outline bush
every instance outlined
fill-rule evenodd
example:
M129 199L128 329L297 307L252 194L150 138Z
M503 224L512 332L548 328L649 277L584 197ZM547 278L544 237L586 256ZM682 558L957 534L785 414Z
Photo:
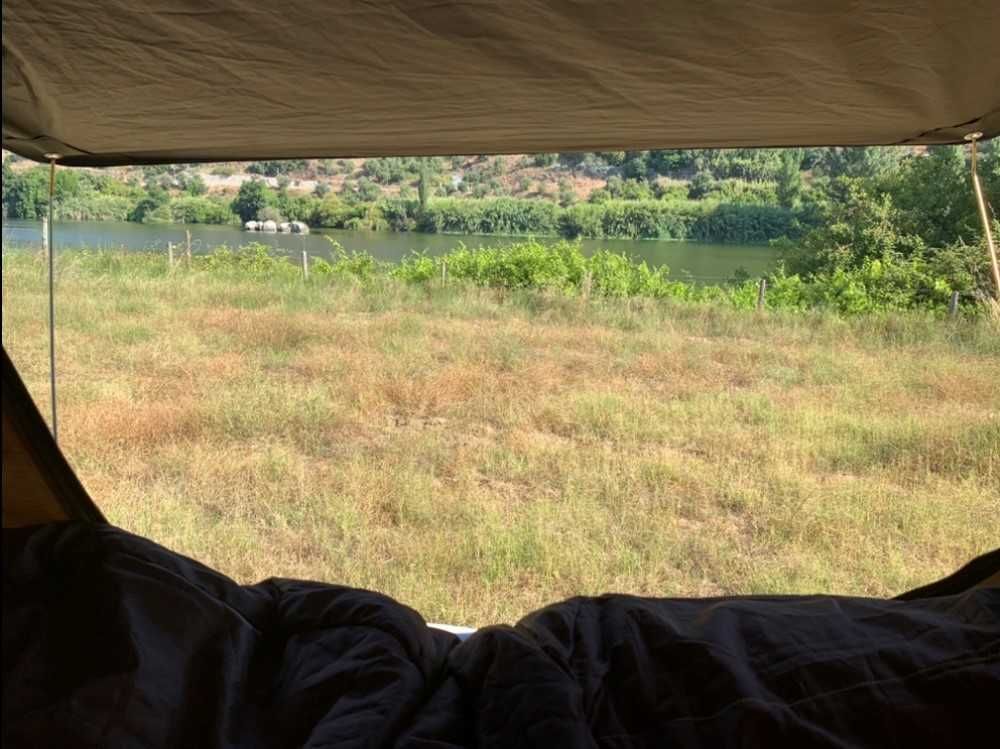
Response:
M187 196L172 200L169 205L172 221L179 223L210 224L221 224L234 223L238 217L232 212L229 205L223 200L204 197Z
M420 201L415 199L400 198L386 198L379 201L377 206L388 229L401 232L414 230L417 225L417 221L420 211Z
M332 239L333 260L314 258L311 265L312 278L339 276L366 283L389 278L412 284L427 284L441 277L442 265L447 267L449 280L503 290L539 290L568 295L584 294L598 298L633 298L668 299L686 303L719 304L749 310L756 308L757 279L747 279L723 285L703 285L671 279L665 266L653 268L622 253L600 250L586 258L578 244L562 240L547 243L530 240L471 250L462 245L438 258L414 252L395 265L379 261L367 252L349 252ZM809 275L788 274L783 267L770 276L766 304L769 309L799 311L817 309L848 315L886 312L896 310L922 310L945 315L955 285L938 275L938 266L923 257L917 256L901 260L867 259L858 266ZM225 247L194 259L196 270L232 275L285 280L301 280L300 268L261 243L252 243L234 250ZM93 272L114 272L121 267L123 255L77 252L78 266ZM963 300L969 314L980 309L970 293ZM147 265L149 273L165 271L162 259Z
M247 167L247 172L265 176L274 177L304 170L307 165L306 160L300 159L294 159L290 160L281 160L263 161L250 163Z
M346 221L354 215L354 208L348 205L335 195L327 195L323 200L314 205L313 213L311 218L310 225L329 228L343 228Z
M560 217L559 228L562 235L567 237L606 238L620 237L638 239L645 238L684 239L689 236L692 225L698 214L698 207L688 203L671 203L653 200L643 201L625 201L609 200L601 203L575 205L565 211Z
M745 243L763 243L775 238L795 235L798 229L796 215L792 210L775 206L728 204L720 204L702 212L690 228L690 237L702 241Z
M711 182L703 196L721 203L766 206L779 206L777 183L770 181L760 181L752 182L736 179L725 179Z
M242 183L236 196L231 205L232 212L239 216L241 222L246 222L252 220L257 220L263 210L268 206L272 206L276 203L277 197L273 190L262 181L258 179L252 179Z
M398 265L392 270L391 275L396 278L411 283L425 283L440 276L440 265L444 260L438 261L424 253L414 252L402 259Z
M388 272L388 264L377 260L369 252L346 251L340 243L326 236L331 245L333 253L333 260L329 262L319 258L313 260L311 267L314 274L320 276L338 275L349 276L362 281L368 281L378 274Z
M234 251L226 247L220 247L210 254L195 257L194 262L197 269L217 273L248 276L258 278L267 278L274 277L290 279L300 277L300 270L284 258L273 255L267 245L255 242L242 246Z
M434 200L420 216L417 225L419 230L427 232L514 235L525 235L529 234L550 235L556 232L558 225L558 207L552 203L512 198L499 198L486 200L470 199L446 199Z
M461 247L448 254L446 258L449 276L456 279L468 280L478 285L506 289L553 289L568 290L579 286L585 269L585 261L578 245L566 242L558 242L547 245L534 240L530 240L497 247L472 250Z
M57 205L55 211L57 218L65 220L94 221L124 221L128 219L134 205L133 200L125 196L108 194L94 194L70 198Z

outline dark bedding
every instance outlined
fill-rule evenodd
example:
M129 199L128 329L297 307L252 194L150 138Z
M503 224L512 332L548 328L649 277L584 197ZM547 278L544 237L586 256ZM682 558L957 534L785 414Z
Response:
M4 747L251 747L456 746L870 747L973 746L993 744L1000 693L1000 588L905 600L818 597L770 597L705 599L577 598L545 608L515 625L483 629L464 642L428 627L416 612L380 594L331 585L277 579L244 588L204 566L109 526L66 525L4 530L2 733Z

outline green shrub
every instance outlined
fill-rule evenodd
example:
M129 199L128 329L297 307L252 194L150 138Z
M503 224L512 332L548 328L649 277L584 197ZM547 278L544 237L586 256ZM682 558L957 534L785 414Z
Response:
M512 236L533 234L538 235L551 235L557 231L559 207L549 202L511 198L479 199L457 199L445 198L432 201L421 214L417 223L419 230L427 232L445 233L492 234Z
M778 237L794 235L798 229L795 211L777 206L732 204L724 203L705 209L691 225L689 237L703 241L745 243L762 243Z
M171 220L178 223L211 224L222 224L233 223L237 221L237 217L231 210L229 205L223 200L200 196L186 196L172 200L169 205Z
M195 267L206 272L261 278L282 278L291 279L300 275L300 271L285 258L274 255L268 245L254 242L232 250L225 246L217 248L212 253L194 258Z
M443 260L438 261L424 253L414 252L402 259L398 265L391 271L391 275L397 279L411 283L426 283L441 276L440 265Z

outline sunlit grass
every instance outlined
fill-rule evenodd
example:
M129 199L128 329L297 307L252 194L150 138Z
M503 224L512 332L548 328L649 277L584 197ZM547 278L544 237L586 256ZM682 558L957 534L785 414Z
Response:
M272 575L313 578L385 591L435 619L472 624L506 621L563 596L614 591L663 596L788 592L890 595L934 578L997 544L1000 491L1000 330L991 319L949 321L913 314L846 319L816 314L751 313L703 306L642 301L598 301L527 292L505 294L458 286L411 287L396 282L307 284L159 271L147 260L109 262L101 273L61 268L57 304L62 444L81 477L112 521L249 582ZM42 404L46 396L46 290L42 263L25 255L3 257L3 342Z

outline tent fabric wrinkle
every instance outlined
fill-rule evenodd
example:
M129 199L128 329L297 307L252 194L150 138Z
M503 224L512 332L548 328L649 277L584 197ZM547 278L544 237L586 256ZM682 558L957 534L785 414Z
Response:
M752 3L537 0L400 0L389 2L287 0L277 5L251 0L50 0L8 0L3 7L4 92L3 147L36 160L56 151L69 166L319 157L622 150L657 148L958 143L972 129L991 137L1000 132L1000 55L996 55L1000 6L995 0L875 0L758 0Z

